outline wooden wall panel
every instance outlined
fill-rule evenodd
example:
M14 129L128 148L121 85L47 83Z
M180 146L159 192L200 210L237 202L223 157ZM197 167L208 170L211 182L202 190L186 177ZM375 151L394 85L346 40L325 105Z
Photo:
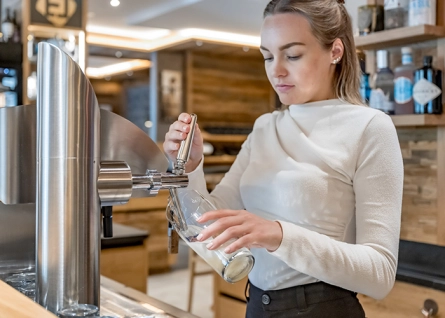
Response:
M197 52L188 52L187 74L188 88L187 108L189 112L193 112L197 114L202 128L207 123L232 125L243 124L251 125L257 117L274 109L271 87L264 69L264 61L260 55L234 56Z
M402 219L401 238L407 240L433 244L438 244L438 202L437 156L437 128L429 128L417 129L414 128L410 129L398 129L398 134L402 152L405 173L404 178L404 188L402 212Z

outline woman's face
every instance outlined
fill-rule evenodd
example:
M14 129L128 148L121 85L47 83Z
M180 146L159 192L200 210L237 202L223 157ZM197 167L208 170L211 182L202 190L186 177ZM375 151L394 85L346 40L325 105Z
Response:
M322 47L312 33L309 22L302 15L293 13L284 13L267 16L264 20L261 32L261 45L260 49L265 59L265 67L268 78L278 95L281 102L286 105L298 104L335 98L332 82L335 67L332 63L334 58L331 50L327 50Z

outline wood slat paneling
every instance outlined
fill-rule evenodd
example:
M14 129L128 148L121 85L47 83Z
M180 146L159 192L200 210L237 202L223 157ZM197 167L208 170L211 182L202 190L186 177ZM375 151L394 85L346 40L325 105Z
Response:
M401 239L432 244L438 244L438 188L437 169L438 164L437 157L437 128L428 128L416 129L398 129L398 133L404 164L404 190L402 210Z
M242 123L252 124L261 115L272 110L271 97L272 91L264 69L264 62L261 56L256 57L237 55L237 56L192 52L188 52L187 74L188 84L188 111L197 113L201 127L209 123L214 123L230 125Z

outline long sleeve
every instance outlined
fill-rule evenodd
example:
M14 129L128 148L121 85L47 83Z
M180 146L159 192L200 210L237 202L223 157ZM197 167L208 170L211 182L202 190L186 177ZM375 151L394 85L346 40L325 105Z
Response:
M379 299L384 298L389 292L393 286L396 274L401 215L401 208L403 185L403 163L397 136L395 129L390 118L382 113L374 116L364 131L358 146L357 164L352 184L355 195L355 217L350 221L356 223L356 244L347 243L316 232L290 222L280 221L283 231L283 239L279 248L271 254L285 262L288 266L300 272L325 282Z
M203 195L218 208L223 209L230 209L237 210L244 209L244 205L241 198L240 189L240 180L249 162L250 151L249 144L249 136L243 144L240 151L230 169L221 181L210 194L207 190L204 175L203 167L204 157L197 169L196 169L188 174L189 178L189 187L198 191Z

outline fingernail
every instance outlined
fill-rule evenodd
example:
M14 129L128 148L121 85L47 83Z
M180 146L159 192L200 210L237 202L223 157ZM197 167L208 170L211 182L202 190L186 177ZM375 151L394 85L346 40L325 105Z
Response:
M231 253L231 250L228 246L225 250L224 248L224 252L227 254Z
M213 247L213 242L210 242L210 243L206 245L207 250L208 249L212 249Z
M195 220L198 222L200 222L202 220L202 216L200 216Z
M196 239L199 241L202 239L203 235L201 234L199 234Z
M183 126L183 130L186 131L187 130L187 126Z

